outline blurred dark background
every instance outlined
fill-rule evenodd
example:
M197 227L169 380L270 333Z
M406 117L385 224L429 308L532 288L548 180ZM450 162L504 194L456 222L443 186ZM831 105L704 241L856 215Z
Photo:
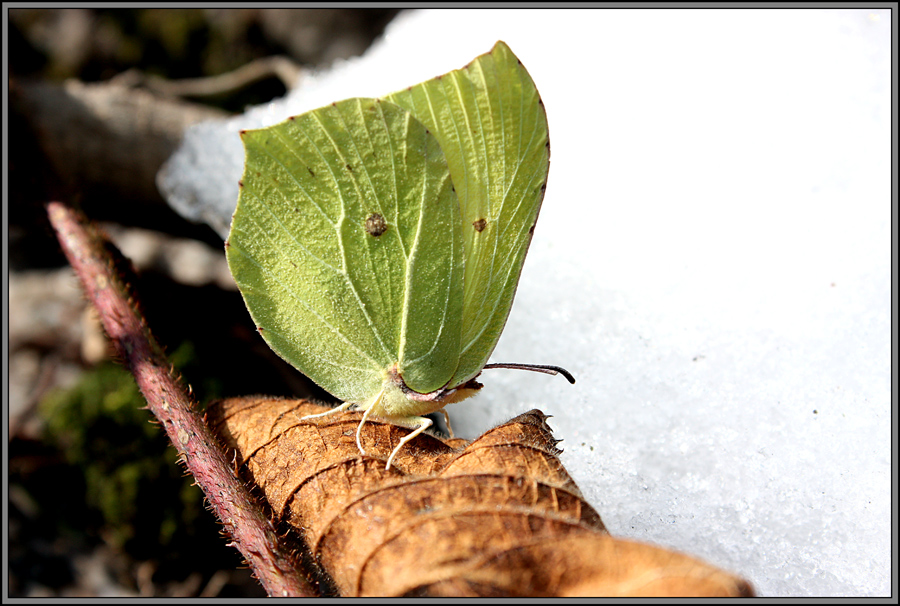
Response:
M190 223L171 211L155 188L154 173L176 147L184 128L199 120L226 116L283 95L308 72L363 53L399 11L383 9L19 9L9 9L9 75L10 115L8 172L9 344L9 589L11 597L250 597L266 595L225 539L159 426L153 424L130 374L116 363L48 224L43 204L54 199L73 205L101 226L137 269L135 291L154 333L199 400L258 393L328 398L274 355L258 337L227 270L221 240L209 227ZM267 60L282 57L275 70Z

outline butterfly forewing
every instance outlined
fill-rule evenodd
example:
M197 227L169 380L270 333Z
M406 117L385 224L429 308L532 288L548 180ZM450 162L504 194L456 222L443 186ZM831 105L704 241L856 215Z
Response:
M459 199L465 262L461 341L458 366L448 387L458 386L479 373L496 345L509 313L532 233L539 211L549 168L549 143L546 116L536 88L528 73L505 44L499 41L491 52L477 58L464 68L385 97L407 109L434 132L444 151Z

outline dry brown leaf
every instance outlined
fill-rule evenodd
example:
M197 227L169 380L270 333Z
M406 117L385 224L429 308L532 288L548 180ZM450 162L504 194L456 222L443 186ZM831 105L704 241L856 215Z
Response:
M301 421L303 416L328 410L311 402L259 396L229 399L211 404L207 414L208 423L234 453L246 480L258 486L276 520L289 527L332 587L341 596L753 596L752 588L746 581L689 556L647 544L612 537L559 461L556 444L543 413L535 409L491 430L474 441L442 440L424 433L401 449L390 469L385 469L386 458L409 430L373 419L364 426L361 439L367 455L360 455L354 436L362 414L352 412Z

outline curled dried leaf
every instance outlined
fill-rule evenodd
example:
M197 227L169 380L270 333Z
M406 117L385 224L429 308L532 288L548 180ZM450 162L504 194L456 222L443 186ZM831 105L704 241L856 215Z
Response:
M367 454L361 457L354 438L361 413L353 412L305 420L301 418L327 409L307 401L253 397L229 399L210 405L207 421L235 452L247 480L257 484L278 520L291 528L339 596L635 596L639 595L752 596L749 583L696 559L658 547L612 537L562 465L544 414L535 409L491 430L472 442L446 440L423 434L399 452L390 470L383 463L409 430L373 419L363 427L362 440Z

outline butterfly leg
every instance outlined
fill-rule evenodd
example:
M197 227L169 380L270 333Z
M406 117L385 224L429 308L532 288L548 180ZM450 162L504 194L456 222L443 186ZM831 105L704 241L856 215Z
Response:
M449 416L445 409L441 409L440 412L443 414L449 434L449 436L452 440L454 437L454 433L451 426Z
M433 424L431 420L425 417L407 417L400 419L395 418L391 419L392 423L411 429L415 429L410 434L400 440L398 446L393 449L387 461L385 469L390 469L393 460L399 451L404 445L427 429Z
M355 404L352 402L346 402L341 405L325 412L310 415L306 415L300 418L301 421L309 419L322 417L332 415L346 410ZM371 409L370 407L364 414L357 431L356 437L357 445L362 455L366 453L365 452L360 443L360 431Z
M322 413L314 414L310 415L306 415L300 418L301 421L309 419L322 417L338 413L348 409L353 406L353 402L346 402L341 405L337 407Z
M368 418L375 406L371 406L365 410L358 427L356 434L356 442L359 450L362 455L366 454L361 444L361 431L364 424Z

